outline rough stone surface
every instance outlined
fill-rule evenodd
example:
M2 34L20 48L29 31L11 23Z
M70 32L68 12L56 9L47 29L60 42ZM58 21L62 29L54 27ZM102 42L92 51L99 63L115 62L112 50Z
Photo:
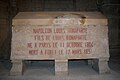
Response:
M55 75L64 75L64 76L68 75L68 60L55 60Z
M10 73L10 75L14 75L12 76L18 75L22 75L23 71L23 64L22 60L12 60L13 65L12 66Z
M44 12L25 12L27 13L23 12L17 15L13 20L13 24L12 33L13 34L12 39L12 48L11 59L13 62L13 67L12 69L16 68L14 61L15 60L55 60L55 70L57 74L58 70L60 72L64 71L65 73L68 69L67 68L67 64L66 60L71 59L97 59L99 60L95 62L96 67L93 67L98 69L99 73L104 73L109 72L108 65L109 55L108 38L108 34L107 19L101 13L97 12L55 12ZM21 62L17 64L21 66ZM21 68L20 66L20 70L22 70Z

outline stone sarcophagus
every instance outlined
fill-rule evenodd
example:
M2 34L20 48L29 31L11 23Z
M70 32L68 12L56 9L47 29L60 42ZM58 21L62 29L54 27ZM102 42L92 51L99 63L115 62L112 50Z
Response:
M12 42L11 59L13 64L12 67L11 71L11 75L17 75L22 74L23 66L23 61L26 60L55 60L55 74L59 75L60 74L67 74L68 72L68 60L73 59L90 59L90 61L93 67L94 68L100 72L98 73L108 73L109 71L108 63L109 59L109 53L108 36L108 32L107 19L99 12L21 12L16 15L12 22L13 27L12 28Z

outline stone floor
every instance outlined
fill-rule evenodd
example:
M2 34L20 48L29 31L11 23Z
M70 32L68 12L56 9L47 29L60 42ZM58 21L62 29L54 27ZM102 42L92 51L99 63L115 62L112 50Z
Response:
M115 57L110 59L109 66L111 70L111 74L98 74L98 72L97 72L91 68L91 66L86 64L84 60L75 60L69 61L69 75L67 76L55 76L54 69L54 61L32 61L32 63L31 64L27 62L26 65L27 65L26 70L25 70L23 75L21 76L9 76L9 71L11 67L11 65L9 61L1 61L2 64L0 64L0 80L120 80L120 59L119 57Z

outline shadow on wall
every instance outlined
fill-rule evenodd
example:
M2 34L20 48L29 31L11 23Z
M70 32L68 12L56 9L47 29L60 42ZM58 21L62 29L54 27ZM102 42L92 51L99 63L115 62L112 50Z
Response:
M10 53L11 52L10 49L11 35L11 31L10 22L8 8L8 3L3 1L0 1L0 60L5 59L9 59Z

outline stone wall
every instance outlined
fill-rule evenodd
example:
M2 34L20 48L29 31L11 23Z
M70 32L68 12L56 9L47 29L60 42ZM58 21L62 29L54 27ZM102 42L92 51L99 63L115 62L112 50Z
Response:
M43 0L18 0L17 3L18 10L21 12L22 10L22 12L25 11L23 12L30 11L41 11L44 3Z
M92 10L93 11L97 10L97 5L96 4L97 0L18 0L17 4L18 6L19 11L87 11L85 10L89 11Z
M103 14L107 16L108 20L109 25L108 23L109 29L109 37L110 51L111 56L113 56L120 55L120 26L119 28L120 24L120 17L119 13L120 11L120 7L119 9L120 5L119 0L103 0L102 4L101 2L99 9L100 7L101 12L103 12Z
M9 17L9 11L8 6L9 8L9 3L5 0L6 1L2 0L4 1L1 0L0 3L0 59L8 59L10 54L10 40L11 36L9 35L11 35L10 31L11 33L10 29L11 31L10 26L10 17L9 19L10 15Z

